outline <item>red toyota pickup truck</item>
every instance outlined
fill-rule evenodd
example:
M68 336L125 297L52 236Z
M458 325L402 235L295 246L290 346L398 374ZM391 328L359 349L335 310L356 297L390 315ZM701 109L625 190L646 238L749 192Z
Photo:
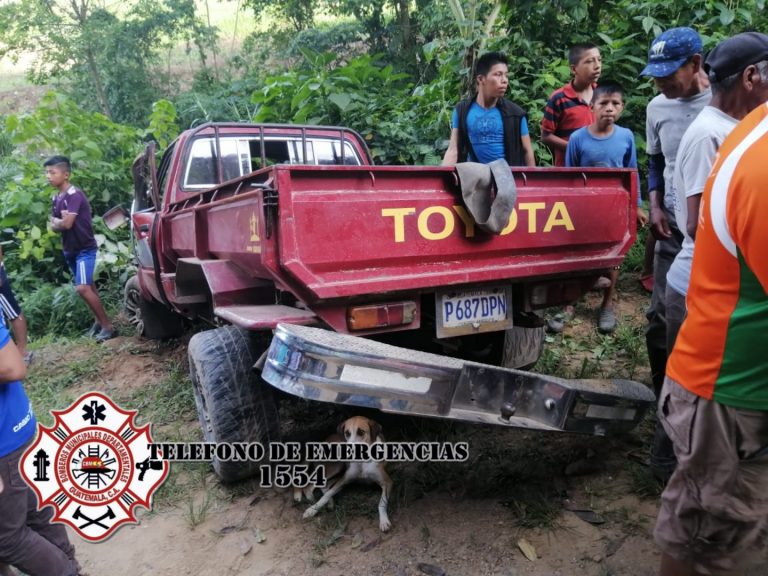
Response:
M312 400L376 408L383 411L541 429L603 434L631 429L655 399L646 386L625 380L566 380L519 370L535 363L542 350L544 333L538 309L577 300L604 271L620 263L635 238L636 185L633 170L513 168L518 200L506 226L498 236L481 231L463 205L457 173L454 167L373 166L363 138L349 129L331 127L235 124L206 124L183 133L162 155L158 166L153 144L134 163L135 190L131 218L138 272L126 285L126 306L141 334L163 339L180 334L183 318L206 320L213 328L196 334L188 344L190 371L203 433L206 441L269 441L279 438L279 424L271 387ZM252 472L249 462L213 462L223 480L235 480Z

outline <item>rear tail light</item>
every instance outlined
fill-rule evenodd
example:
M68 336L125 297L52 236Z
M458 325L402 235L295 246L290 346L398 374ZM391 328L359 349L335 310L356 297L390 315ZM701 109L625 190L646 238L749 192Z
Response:
M347 324L350 331L363 330L367 330L384 327L405 325L413 322L416 318L417 307L415 302L411 301L351 307L347 309Z

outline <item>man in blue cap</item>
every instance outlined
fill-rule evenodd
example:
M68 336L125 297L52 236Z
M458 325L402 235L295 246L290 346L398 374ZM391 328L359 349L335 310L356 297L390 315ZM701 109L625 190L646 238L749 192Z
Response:
M674 213L675 195L673 180L677 153L681 138L690 124L711 99L708 79L703 70L702 42L697 32L687 27L669 29L654 39L650 46L647 65L640 74L652 77L659 94L648 104L646 114L646 138L649 163L648 178L651 230L658 242L654 266L654 286L651 304L647 312L648 324L646 331L646 340L653 384L656 395L660 394L666 369L667 351L666 305L665 298L667 273L676 255L680 251L683 237L675 221ZM658 424L651 454L651 468L655 476L665 483L675 468L675 458L671 443L662 427Z
M679 146L675 177L677 224L688 234L667 278L667 328L670 340L676 338L670 352L665 382L659 402L659 419L673 440L678 464L663 493L654 535L663 553L659 576L688 576L702 574L745 574L750 564L764 565L763 569L749 574L765 574L765 551L768 541L768 361L753 351L767 348L768 336L764 323L768 317L767 275L758 278L753 271L768 270L764 221L768 211L764 192L768 177L765 103L768 99L768 35L748 31L726 39L709 52L704 65L712 86L712 99L686 131ZM763 236L750 235L755 230L763 232ZM686 324L677 336L683 317Z

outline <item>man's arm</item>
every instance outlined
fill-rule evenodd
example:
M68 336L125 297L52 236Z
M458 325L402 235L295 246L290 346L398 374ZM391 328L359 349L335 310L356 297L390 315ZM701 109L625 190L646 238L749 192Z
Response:
M521 137L521 141L524 152L526 166L533 167L536 165L534 153L531 140L530 135L526 135Z
M567 147L567 140L564 139L557 136L553 133L545 131L542 131L541 142L549 147L554 150L557 149L563 151L565 151Z
M666 214L663 209L664 187L664 179L663 175L665 163L663 153L649 155L649 169L648 178L650 211L651 231L654 237L658 240L664 240L670 238L672 234Z
M452 128L451 134L448 148L445 153L441 165L445 166L448 165L455 165L458 160L458 141L459 137L458 135L459 131L458 128Z
M567 145L567 140L555 135L554 133L560 123L562 116L562 110L558 103L558 99L554 98L555 92L548 98L541 123L541 142L547 146L553 151L558 150L565 152Z
M702 194L698 193L687 197L687 214L686 231L691 238L695 240L696 233L698 224L700 205Z
M77 215L76 213L72 213L62 209L62 218L51 217L51 227L54 232L62 232L66 230L70 230L73 226L75 222Z
M12 340L9 337L7 343L0 350L0 384L22 380L26 377L26 367L22 357Z

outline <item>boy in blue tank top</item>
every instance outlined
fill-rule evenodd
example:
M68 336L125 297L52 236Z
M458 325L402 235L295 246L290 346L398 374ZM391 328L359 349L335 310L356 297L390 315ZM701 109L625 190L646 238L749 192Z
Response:
M475 94L470 98L460 102L453 111L449 146L442 161L442 165L453 165L459 162L477 162L486 164L499 159L505 159L510 166L535 166L535 159L527 122L527 114L521 107L504 97L509 85L508 61L505 54L498 52L490 52L482 55L477 61L475 68Z

